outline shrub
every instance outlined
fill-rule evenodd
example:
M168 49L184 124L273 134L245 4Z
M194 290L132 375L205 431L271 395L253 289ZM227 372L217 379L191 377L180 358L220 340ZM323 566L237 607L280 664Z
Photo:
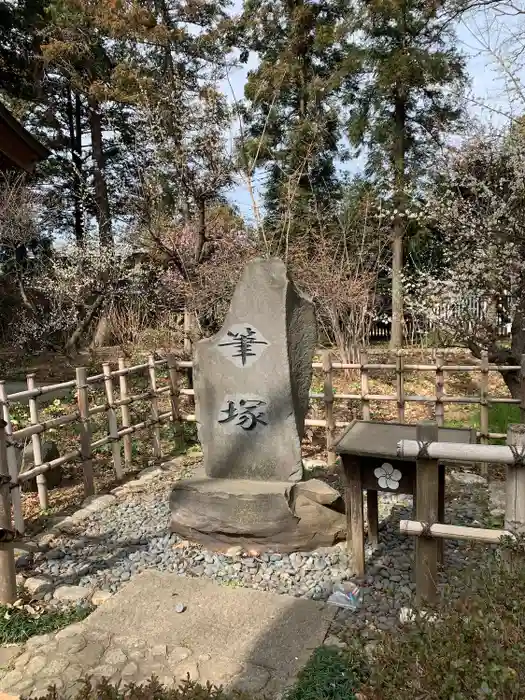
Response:
M525 569L523 565L524 547L521 541L502 556L502 551L489 553L482 566L467 574L463 583L464 599L447 602L439 612L438 620L434 622L423 618L395 633L386 636L377 648L367 687L361 691L366 700L413 700L418 697L427 700L517 700L524 697L525 679ZM517 565L509 568L504 557L513 557Z
M205 686L190 680L182 681L178 687L171 689L166 688L153 677L148 683L140 686L133 684L123 686L110 684L105 678L96 684L88 679L83 681L83 686L74 697L68 696L66 700L250 700L248 695L235 691L229 692L209 684ZM51 686L44 700L65 700L66 696Z

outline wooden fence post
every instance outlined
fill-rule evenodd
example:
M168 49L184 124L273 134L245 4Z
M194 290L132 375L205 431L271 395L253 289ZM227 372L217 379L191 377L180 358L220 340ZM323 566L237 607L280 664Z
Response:
M360 368L361 390L361 401L362 419L368 421L370 420L370 403L367 397L369 392L368 371L366 366L368 363L368 355L366 351L360 351Z
M327 465L330 467L334 465L336 461L336 456L333 450L333 445L335 434L335 425L333 409L333 384L332 361L332 355L330 351L325 351L322 357L324 377L324 398L326 422L326 437L327 459Z
M175 354L168 354L167 357L168 372L170 392L170 397L172 420L175 440L179 439L183 450L185 446L184 433L184 427L182 424L180 416L180 407L178 383L178 375L177 360Z
M36 477L37 490L41 509L46 511L49 506L48 492L45 474L41 474ZM33 449L34 467L39 466L43 463L42 456L42 447L40 434L35 434L31 436ZM39 425L37 397L30 397L28 401L30 414L30 421L31 425ZM32 373L27 375L26 381L28 390L33 390L36 388L35 375L36 374ZM24 454L22 451L21 465L24 459Z
M84 488L84 493L87 498L95 493L94 484L91 443L91 431L89 415L89 402L87 378L87 372L85 367L78 367L76 370L77 394L77 399L80 416L80 446L83 472Z
M506 498L505 529L515 534L525 534L525 467L517 464L507 466L506 487ZM525 425L509 425L507 435L507 445L515 448L518 455L525 453Z
M430 459L424 455L417 458L416 467L416 519L430 526L438 521L439 481L439 473L438 460ZM423 602L434 603L437 597L437 582L438 542L433 538L423 534L416 539L416 597L419 604ZM417 440L422 445L438 441L438 426L434 423L427 423L417 425Z
M481 357L480 401L480 440L481 444L489 444L489 404L488 400L489 384L489 372L488 368L489 364L487 351L483 351ZM488 475L488 463L481 463L480 466L481 475L487 477Z
M5 383L2 379L0 382L0 401L2 404L2 411L1 416L6 424L5 428L5 432L7 448L7 462L9 474L12 481L18 478L20 460L15 446L9 443L13 431L10 416ZM16 531L23 535L25 531L25 524L23 516L21 494L20 486L16 486L15 488L11 489L10 498L13 508L14 522Z
M405 406L404 383L404 358L401 350L398 350L396 354L396 386L397 408L399 422L403 423L405 420Z
M123 435L124 459L124 464L126 468L130 468L132 460L132 438L130 434ZM124 400L128 398L127 378L126 374L120 374L119 377L120 399ZM121 404L121 411L122 427L127 428L131 426L129 407L127 404ZM124 357L118 357L118 366L120 371L125 370L126 368Z
M155 459L161 459L161 439L159 421L158 423L159 415L155 366L154 355L148 355L148 371L150 388L152 393L151 404L151 417L152 421L155 421L153 425L153 455Z
M444 422L444 406L443 402L444 392L444 370L443 372L444 358L443 353L440 351L436 353L435 361L436 365L435 382L436 399L435 400L435 419L438 426L443 428Z
M191 335L193 323L192 322L192 313L186 308L184 308L184 329L183 348L185 353L191 357L192 351L192 344Z
M13 541L14 533L12 529L11 514L10 483L11 479L8 465L7 448L6 422L0 418L0 529L5 530L4 541L0 541L0 603L11 604L15 602L17 596L16 575Z
M122 481L123 473L121 459L120 444L116 411L114 404L114 399L113 382L111 374L111 368L109 363L103 363L102 368L103 368L104 382L107 404L108 429L108 433L111 440L111 444L114 468L117 479Z
M525 355L521 355L521 367L520 376L521 392L520 415L520 420L523 425L525 425Z

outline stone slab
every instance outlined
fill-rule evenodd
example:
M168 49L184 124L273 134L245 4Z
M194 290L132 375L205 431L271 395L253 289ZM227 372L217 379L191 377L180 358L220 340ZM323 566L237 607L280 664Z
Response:
M316 341L316 323L313 303L297 289L289 277L284 262L276 258L264 259L258 258L248 263L235 290L228 314L221 330L213 336L200 341L195 345L194 380L197 425L203 452L205 469L208 476L219 478L297 481L302 478L301 440L303 435Z
M324 603L242 588L233 589L202 579L192 579L150 570L137 576L87 619L85 627L95 634L119 636L136 635L150 649L162 642L169 648L190 649L195 657L207 658L207 678L213 681L213 657L232 660L246 668L255 667L268 671L270 677L284 685L291 681L305 664L315 648L322 644L335 613L334 609ZM183 602L187 608L183 614L176 614L174 609L177 602ZM239 687L248 679L237 676L229 687Z
M203 579L195 579L154 571L141 573L85 620L53 633L31 638L8 662L8 666L0 674L0 691L21 695L32 699L44 696L49 685L55 684L64 699L75 697L79 690L79 679L87 675L96 681L106 677L111 683L144 684L154 675L167 687L176 687L189 675L191 680L271 698L275 697L293 682L314 649L322 644L335 614L335 608L323 603L249 589L231 588ZM174 607L181 602L186 610L178 615Z
M171 494L170 507L172 514L171 529L184 538L199 542L211 548L219 549L231 544L283 552L314 549L318 547L331 546L346 536L346 525L343 502L338 492L317 479L296 483L272 481L220 479L208 478L201 468L190 478L177 481Z

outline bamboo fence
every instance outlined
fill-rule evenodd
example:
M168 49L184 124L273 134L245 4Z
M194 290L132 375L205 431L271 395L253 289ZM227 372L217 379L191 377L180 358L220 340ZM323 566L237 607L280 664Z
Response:
M118 369L111 369L110 363L104 363L100 374L88 376L84 367L76 368L76 380L36 387L34 374L27 375L27 390L6 395L5 383L0 381L0 403L5 424L7 458L4 466L11 479L11 494L16 530L22 534L24 530L21 505L20 484L36 477L41 509L49 507L45 474L50 470L71 462L81 462L86 497L94 493L93 450L111 444L112 458L116 478L120 480L131 463L132 435L143 429L151 429L154 459L161 458L160 425L164 422L173 422L180 434L182 422L196 422L195 414L180 412L180 400L182 396L194 397L194 390L182 387L184 373L192 368L192 361L179 361L171 354L164 359L156 360L150 355L146 363L126 367L123 357L118 360ZM349 425L349 421L335 420L335 403L343 401L358 401L362 420L370 420L372 404L392 402L397 406L397 421L404 422L406 404L413 403L431 405L437 425L444 425L446 404L470 404L480 406L480 428L478 436L482 446L494 438L505 438L506 434L489 432L489 408L495 404L515 404L521 407L521 420L525 423L525 355L520 366L498 366L489 363L485 353L478 365L445 364L443 353L437 352L434 364L408 364L402 353L397 353L395 363L370 363L367 352L361 352L359 363L345 363L334 361L331 351L323 351L321 362L312 363L313 370L321 370L323 375L323 389L322 393L310 392L311 402L320 401L324 406L325 418L306 418L306 426L325 429L328 464L333 465L336 459L332 447L336 431ZM47 463L42 462L42 433L69 424L79 424L80 438L77 448ZM77 396L77 410L62 416L43 421L39 417L38 399L55 392L75 388ZM488 396L489 373L502 370L520 372L522 385L521 399ZM450 396L445 393L446 375L453 372L480 373L479 396ZM408 372L433 372L435 389L432 395L423 396L407 394L404 387ZM370 373L395 372L395 393L390 395L369 393ZM334 372L353 371L359 372L360 393L341 393L334 391ZM10 404L26 399L29 404L30 426L14 431L10 415ZM34 467L19 474L19 457L16 452L22 442L30 438L33 446ZM149 401L150 417L135 425L130 424L130 405L139 401ZM108 435L93 442L91 420L96 414L106 414ZM134 395L129 395L128 380L129 375L143 375L148 383L148 390ZM90 407L88 389L98 385L104 388L106 402ZM160 413L159 398L169 394L171 410ZM158 371L161 367L167 369L168 384L158 387ZM124 460L120 453L123 444Z
M489 432L489 411L491 406L497 404L520 405L521 421L525 423L525 355L522 356L521 366L501 366L489 363L487 354L483 353L480 363L467 365L455 364L445 364L444 352L437 352L434 364L415 364L407 362L402 352L397 352L395 363L369 363L367 351L360 352L359 363L344 363L333 360L333 353L325 350L322 354L322 361L312 363L313 370L322 370L324 378L322 393L310 392L310 399L324 402L325 419L306 418L305 426L325 428L328 464L334 464L336 459L332 446L336 430L350 425L350 421L340 421L335 419L334 402L347 401L357 401L360 405L361 419L370 421L371 413L371 404L385 402L395 403L397 408L397 420L405 423L405 409L407 403L425 404L433 407L435 419L439 426L443 426L445 421L445 406L454 404L480 405L480 429L476 432L481 444L489 444L490 439L506 439L506 433ZM521 398L515 399L508 397L489 397L489 373L500 371L516 371L520 373L521 381ZM480 374L480 394L471 396L453 396L445 394L446 374L461 372ZM404 388L406 376L410 372L434 373L434 395L407 395ZM359 371L360 379L360 394L341 393L334 391L333 384L334 371ZM395 395L371 394L369 390L370 372L395 372ZM183 420L190 422L197 420L193 414L183 415ZM194 389L182 389L181 394L194 396ZM178 363L182 367L191 367L192 362Z
M86 498L95 492L93 460L94 450L110 444L115 475L119 481L132 461L132 437L140 430L151 429L153 457L161 459L160 425L164 423L173 423L175 440L183 436L183 423L196 421L195 414L181 412L181 397L194 397L194 390L183 387L184 375L194 367L192 361L178 361L174 355L158 360L150 355L146 363L126 367L124 359L120 357L117 370L105 362L99 375L88 376L86 368L78 367L74 380L45 386L37 387L33 373L27 376L27 389L7 395L4 381L0 381L0 466L0 579L3 566L1 549L25 530L21 492L21 484L36 477L40 505L43 510L49 506L46 474L62 465L76 463L80 465ZM405 421L405 407L409 402L431 405L437 425L444 425L446 404L471 404L480 406L480 430L478 434L481 444L486 446L491 438L505 438L505 434L489 433L489 407L494 404L516 404L521 408L521 422L525 423L525 354L519 367L490 365L485 354L480 364L462 365L445 363L443 353L437 351L434 364L415 364L408 362L402 353L397 353L395 363L370 363L366 352L362 352L358 363L345 363L334 361L331 351L323 351L321 362L313 362L313 369L322 371L323 391L310 393L310 400L323 402L326 418L308 418L305 425L325 429L328 464L335 464L333 445L336 431L350 422L335 420L335 403L342 401L355 401L359 403L362 420L370 420L372 405L383 402L396 403L398 421ZM79 427L79 439L76 448L50 461L42 462L42 435L51 429L73 424ZM69 389L76 390L77 409L63 416L41 420L38 401L53 393ZM489 397L489 373L503 370L520 372L522 390L520 399ZM450 396L445 393L446 376L453 372L480 373L480 392L478 396ZM422 396L406 394L405 389L406 375L410 372L433 372L435 389L432 395ZM359 372L360 392L355 394L334 392L334 372L353 371ZM370 374L383 371L395 373L395 393L388 395L370 393ZM9 406L20 400L27 400L29 405L29 425L20 429L14 429ZM133 425L131 421L130 406L139 401L149 401L149 417ZM18 470L23 457L19 453L24 441L32 440L34 465L26 471ZM105 415L108 434L98 440L93 440L93 416ZM149 388L141 393L130 394L128 380L133 375L142 375ZM104 390L105 402L90 406L89 389L97 386ZM159 386L159 369L167 370L167 385ZM160 401L164 397L169 398L170 410L162 412ZM0 599L4 584L0 580Z
M20 535L25 531L21 494L21 484L36 478L41 509L48 509L48 491L45 477L49 471L70 463L81 463L85 497L94 495L93 451L105 445L111 445L112 461L116 479L121 480L132 459L132 447L131 436L144 429L152 430L154 459L161 459L160 424L171 421L178 428L181 422L179 411L179 373L182 366L192 363L179 363L172 354L164 359L156 360L150 355L146 363L127 367L123 358L119 359L118 370L112 370L109 363L104 363L101 374L88 377L86 367L77 367L75 380L36 388L34 374L27 375L27 390L6 395L5 382L0 381L0 402L3 418L0 422L0 431L3 439L0 443L0 483L3 475L9 489L15 530ZM79 425L78 447L48 462L42 462L42 434L52 429L72 424ZM76 389L77 409L65 415L44 421L40 420L37 400L67 389ZM14 403L26 399L29 405L30 425L20 429L14 429L9 407ZM130 405L140 401L148 401L150 405L150 417L134 425L130 424ZM128 379L132 374L145 376L149 386L148 391L129 395ZM105 413L108 435L93 441L93 417ZM19 469L23 459L24 442L30 438L32 442L34 465L24 472ZM89 389L99 385L104 388L105 402L98 405L90 405ZM168 384L158 387L157 379L158 369L167 368ZM166 395L170 397L170 411L159 411L159 399ZM115 382L118 378L119 399L115 397ZM121 442L124 448L124 463L122 462Z

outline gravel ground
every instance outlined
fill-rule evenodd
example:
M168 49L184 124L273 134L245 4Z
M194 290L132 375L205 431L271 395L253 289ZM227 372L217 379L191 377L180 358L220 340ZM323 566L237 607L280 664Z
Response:
M188 576L204 576L231 586L245 586L301 597L324 600L332 593L335 584L349 580L356 582L362 590L363 602L358 611L339 610L332 631L331 641L343 644L345 635L356 631L372 639L381 630L389 629L398 622L400 609L410 605L415 587L413 580L413 539L399 534L399 519L411 517L412 497L380 494L380 543L375 551L367 548L367 570L364 579L349 576L351 570L344 544L310 553L275 554L269 553L257 555L242 553L234 547L226 555L210 552L168 533L169 513L169 494L174 477L169 471L134 489L117 488L116 500L107 508L92 513L78 525L76 534L59 536L52 541L50 550L20 559L24 576L49 578L53 586L82 586L90 595L93 591L113 593L136 573L152 568ZM485 525L490 517L486 484L473 475L466 478L467 484L448 478L446 520L457 524ZM445 546L445 572L441 574L442 582L454 585L460 571L483 555L485 546L447 542ZM44 600L54 604L53 591L45 593Z

